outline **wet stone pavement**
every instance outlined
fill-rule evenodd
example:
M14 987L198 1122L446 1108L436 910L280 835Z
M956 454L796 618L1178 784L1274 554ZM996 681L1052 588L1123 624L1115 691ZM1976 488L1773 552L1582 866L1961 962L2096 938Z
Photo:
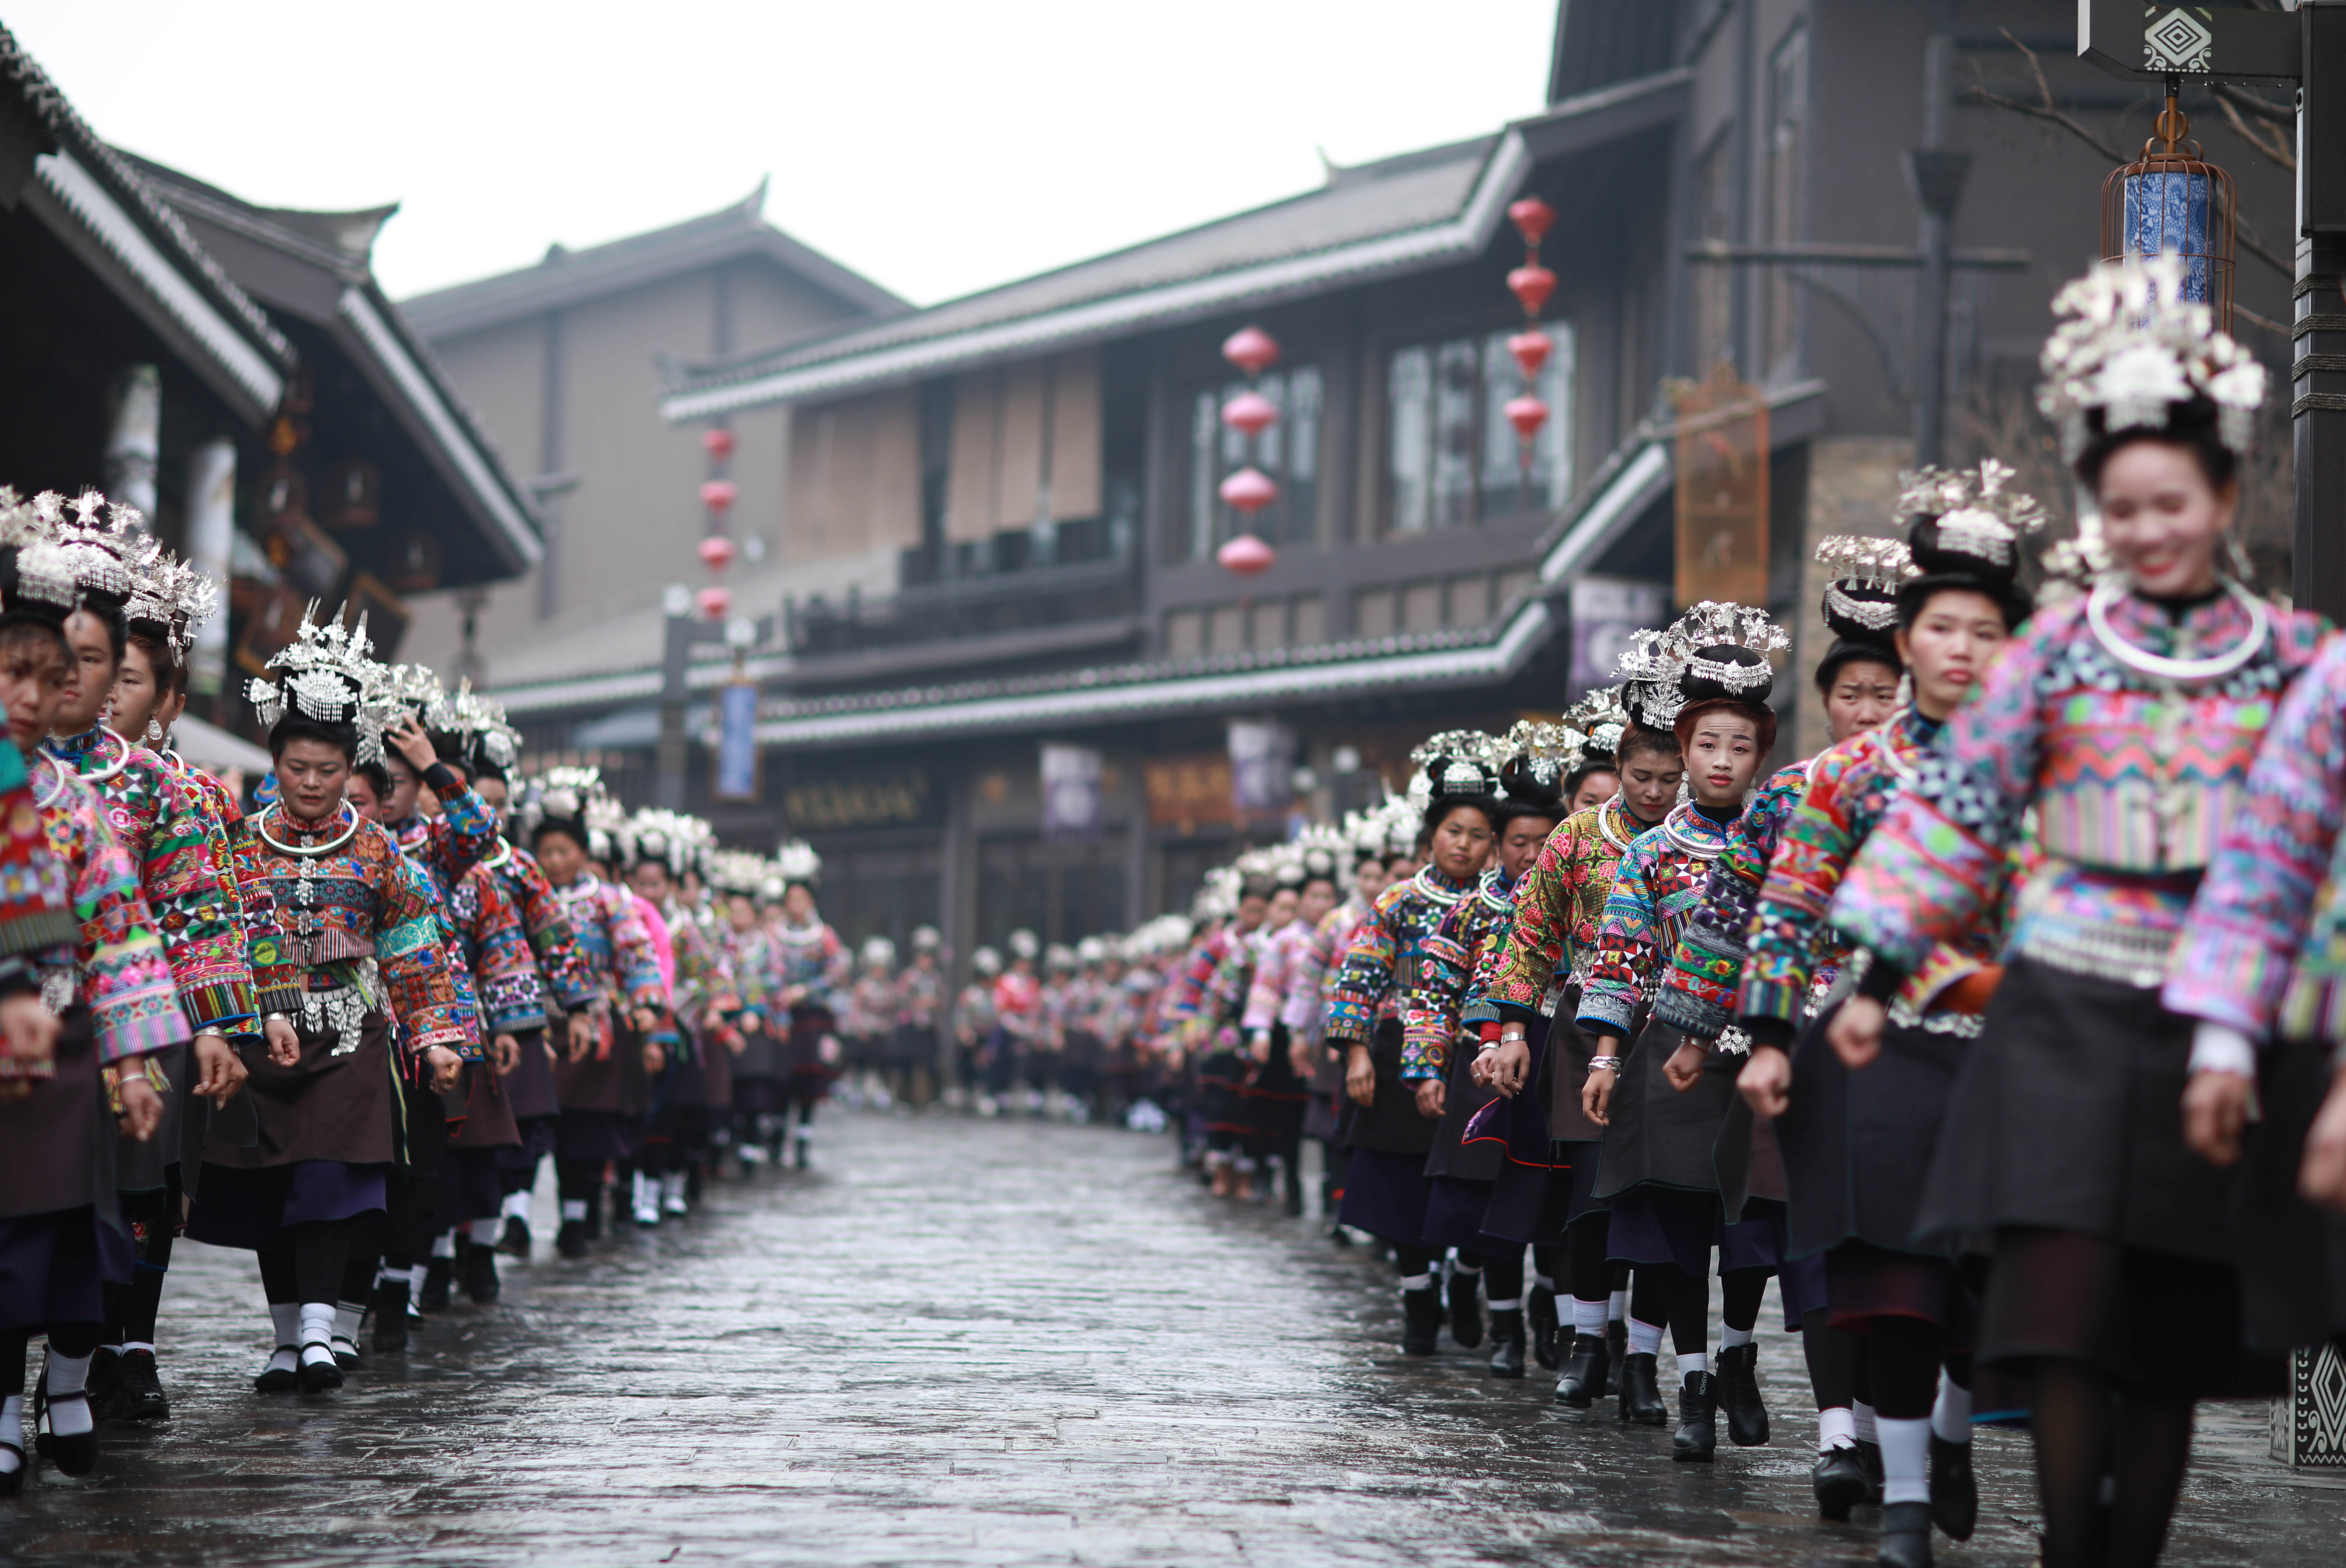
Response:
M436 1317L403 1358L374 1357L341 1394L306 1402L250 1391L270 1338L248 1256L183 1246L164 1307L162 1368L176 1413L160 1430L108 1429L98 1474L68 1481L45 1467L22 1498L0 1502L0 1561L77 1563L1052 1564L1871 1563L1872 1511L1840 1527L1816 1520L1806 1479L1814 1441L1796 1339L1763 1317L1763 1364L1775 1442L1698 1467L1670 1463L1667 1433L1552 1405L1550 1379L1494 1382L1470 1352L1402 1359L1390 1268L1265 1209L1229 1210L1173 1168L1170 1140L1097 1128L842 1114L821 1128L816 1172L719 1185L694 1218L608 1242L591 1263L508 1264L503 1300ZM2264 1410L2238 1405L2210 1414L2168 1561L2287 1568L2346 1561L2346 1487L2295 1478L2263 1458ZM2034 1555L2025 1437L1982 1433L1983 1528L1966 1547L1938 1542L1942 1563L2021 1567Z

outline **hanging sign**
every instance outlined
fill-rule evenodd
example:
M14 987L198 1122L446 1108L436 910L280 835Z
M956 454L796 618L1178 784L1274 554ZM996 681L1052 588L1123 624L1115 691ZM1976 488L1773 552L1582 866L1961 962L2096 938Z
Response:
M719 731L713 794L718 800L755 801L760 796L759 761L755 736L759 688L753 681L737 680L719 687L718 705Z

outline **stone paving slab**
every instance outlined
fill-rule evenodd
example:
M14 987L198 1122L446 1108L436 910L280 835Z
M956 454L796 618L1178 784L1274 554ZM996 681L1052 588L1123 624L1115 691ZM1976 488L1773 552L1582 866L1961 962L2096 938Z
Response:
M270 1340L250 1257L188 1244L178 1253L160 1332L175 1419L159 1430L109 1428L99 1473L76 1482L44 1469L22 1498L0 1502L0 1559L26 1562L286 1565L374 1563L1277 1564L1281 1568L1385 1564L1826 1564L1872 1562L1871 1512L1840 1527L1815 1519L1807 1481L1814 1433L1797 1339L1763 1317L1762 1367L1775 1441L1699 1467L1671 1464L1667 1433L1552 1405L1551 1379L1493 1381L1474 1352L1403 1359L1389 1268L1268 1210L1219 1205L1173 1166L1169 1141L1100 1128L844 1114L824 1125L817 1172L721 1184L692 1220L614 1239L591 1262L508 1265L504 1299L434 1318L403 1358L373 1358L341 1394L311 1401L257 1397L249 1386ZM2293 1568L2346 1562L2346 1486L2290 1473L2265 1460L2262 1406L2209 1410L2169 1561ZM2034 1501L2024 1435L1982 1433L1983 1528L1965 1547L1938 1543L1944 1564L2022 1568L2033 1558Z

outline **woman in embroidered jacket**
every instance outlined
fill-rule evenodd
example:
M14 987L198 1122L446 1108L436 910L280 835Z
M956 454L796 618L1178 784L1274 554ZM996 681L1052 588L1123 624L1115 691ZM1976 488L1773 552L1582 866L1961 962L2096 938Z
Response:
M378 1250L386 1238L386 1174L398 1156L393 1032L407 1073L449 1089L457 1080L465 1034L430 896L387 832L349 806L344 794L353 764L381 755L381 667L370 659L363 630L305 619L294 643L271 658L282 684L256 679L248 693L270 730L281 799L253 820L237 851L238 880L274 911L274 928L257 932L251 944L268 1048L248 1060L259 1127L253 1146L230 1145L214 1133L205 1149L206 1177L188 1227L192 1238L258 1251L277 1346L255 1385L263 1391L324 1391L343 1380L331 1345L336 1296L349 1256Z
M1528 1092L1545 1124L1499 1172L1483 1228L1549 1250L1547 1273L1570 1294L1573 1329L1556 1390L1560 1403L1583 1410L1608 1393L1626 1350L1624 1275L1609 1257L1610 1211L1594 1197L1602 1130L1581 1109L1592 1045L1575 1023L1617 869L1631 844L1661 823L1675 805L1684 775L1677 738L1658 717L1651 725L1634 718L1624 698L1646 694L1618 686L1594 692L1565 718L1589 737L1580 771L1566 782L1575 799L1589 774L1610 774L1616 788L1594 805L1577 808L1551 836L1516 889L1508 929L1487 944L1471 989L1496 1016L1478 1026L1495 1049L1478 1054L1478 1064L1495 1091L1512 1099ZM1536 1165L1545 1135L1545 1166Z
M1641 1027L1661 972L1776 738L1768 655L1790 641L1761 612L1707 602L1691 609L1666 636L1646 645L1656 682L1666 678L1680 700L1670 719L1685 759L1691 797L1631 847L1616 871L1578 1013L1583 1033L1603 1038L1584 1087L1583 1114L1605 1129L1596 1197L1611 1204L1610 1256L1635 1266L1621 1393L1624 1420L1665 1422L1656 1369L1661 1325L1669 1325L1681 1372L1680 1420L1673 1457L1704 1462L1713 1458L1719 1391L1707 1357L1709 1258L1717 1247L1724 1293L1722 1359L1731 1438L1746 1447L1767 1441L1766 1412L1749 1377L1760 1298L1780 1258L1780 1219L1723 1215L1713 1148L1734 1094L1729 1061L1688 1043L1666 1026Z
M2062 292L2039 397L2099 504L2102 544L2119 568L2083 599L2040 611L1955 714L1851 867L1834 904L1834 923L1872 955L1873 969L1831 1026L1836 1049L1872 1050L1891 993L1943 942L1991 918L2029 811L2046 862L2020 896L2004 976L1959 1074L1917 1217L1922 1237L1993 1233L1994 1253L1979 1356L2029 1372L2048 1568L2087 1561L2104 1527L2110 1562L2156 1557L2183 1472L2196 1399L2259 1384L2240 1357L2228 1174L2186 1148L2184 1125L2245 1104L2247 1078L2215 1069L2192 1074L2189 1023L2161 1006L2158 992L2184 913L2246 789L2250 762L2286 687L2310 661L2320 626L2220 579L2216 562L2239 498L2234 473L2263 392L2263 370L2180 295L2181 264L2164 257L2138 267L2102 269ZM2113 1434L2120 1433L2115 1504L2100 1515Z
M1496 771L1474 755L1419 755L1432 794L1423 817L1429 860L1421 871L1387 887L1353 939L1332 990L1325 1026L1325 1040L1345 1053L1347 1101L1341 1135L1350 1152L1349 1175L1339 1219L1392 1244L1404 1309L1403 1351L1433 1355L1444 1311L1431 1268L1439 1254L1423 1243L1428 1187L1423 1167L1437 1125L1420 1105L1415 1087L1401 1080L1406 1005L1425 944L1446 912L1470 892L1484 867L1494 834ZM1479 1310L1453 1317L1453 1336L1469 1347L1480 1340ZM1470 1278L1462 1289L1469 1301L1478 1282Z
M1817 980L1844 961L1825 917L1848 866L1959 703L2032 606L2015 581L2018 538L2043 516L2035 501L2003 488L2010 472L1989 461L1974 474L1926 470L1911 483L1900 509L1914 516L1912 554L1924 574L1893 587L1897 645L1912 679L1913 700L1888 726L1832 746L1811 763L1808 792L1788 825L1756 904L1736 1008L1753 1045L1739 1084L1753 1111L1773 1121L1788 1181L1788 1271L1803 1264L1824 1275L1826 1308L1802 1327L1820 1407L1820 1451L1812 1484L1826 1517L1845 1519L1873 1486L1861 1461L1851 1402L1861 1363L1866 1368L1885 1474L1882 1560L1900 1564L1926 1560L1933 1519L1953 1539L1969 1538L1977 1507L1969 1461L1971 1303L1943 1247L1918 1252L1911 1242L1915 1205L1965 1042L1976 1037L2001 922L1982 922L1958 945L1943 945L1898 994L1881 1051L1856 1073L1824 1041L1831 1013L1814 1017Z
M1345 1155L1337 1135L1343 1079L1342 1064L1323 1042L1329 987L1352 939L1384 886L1388 835L1378 811L1350 816L1345 826L1352 872L1352 891L1312 925L1311 932L1295 945L1282 982L1284 990L1277 1011L1298 1070L1308 1081L1310 1095L1302 1133L1321 1145L1322 1157L1321 1211L1330 1221L1330 1237L1342 1241L1345 1233L1334 1220L1345 1185ZM1127 983L1135 984L1141 972L1137 969Z
M104 1284L130 1278L132 1252L110 1189L111 1150L93 1146L100 1135L98 1095L110 1093L128 1137L151 1140L163 1120L161 1055L189 1038L152 915L140 894L134 862L115 839L95 791L36 747L71 690L71 652L61 629L77 597L69 565L47 542L15 549L30 521L12 494L0 490L0 529L13 543L0 553L0 700L5 707L10 738L0 746L0 1145L8 1155L0 1180L0 1497L23 1489L29 1455L23 1382L28 1338L47 1335L44 1387L52 1460L66 1474L86 1474L97 1462L95 1419L86 1384L102 1329Z

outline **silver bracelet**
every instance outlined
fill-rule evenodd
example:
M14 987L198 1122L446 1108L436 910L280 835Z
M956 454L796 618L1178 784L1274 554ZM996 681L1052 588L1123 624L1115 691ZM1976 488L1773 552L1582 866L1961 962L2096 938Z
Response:
M1495 1051L1511 1039L1519 1042L1522 1036L1503 1037L1499 1040L1480 1043L1477 1054Z
M1617 1055L1606 1054L1593 1056L1590 1060L1588 1065L1590 1071L1601 1069L1618 1074L1620 1070L1620 1058Z

